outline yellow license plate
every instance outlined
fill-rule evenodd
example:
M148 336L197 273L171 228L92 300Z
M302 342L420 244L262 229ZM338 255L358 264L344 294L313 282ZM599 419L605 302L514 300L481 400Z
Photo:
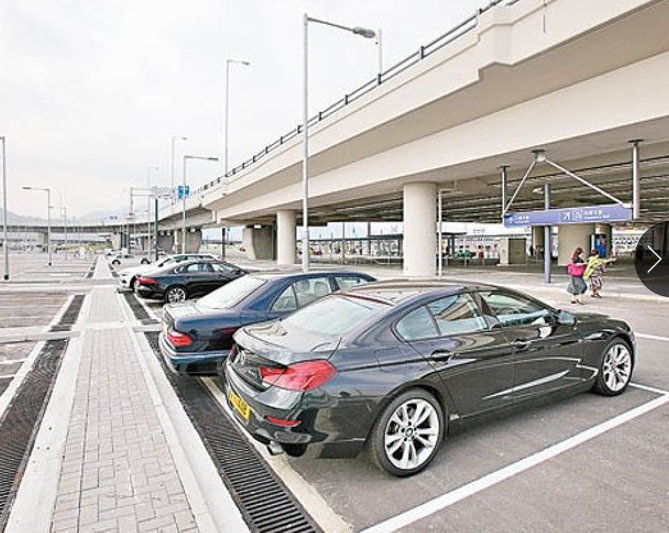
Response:
M250 406L240 397L231 390L229 390L228 394L228 398L230 402L235 409L245 420L249 420L250 410Z

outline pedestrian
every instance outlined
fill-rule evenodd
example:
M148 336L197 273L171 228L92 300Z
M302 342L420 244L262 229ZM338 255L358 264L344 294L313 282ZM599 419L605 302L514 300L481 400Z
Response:
M600 293L603 282L602 278L608 264L615 261L615 259L606 260L601 258L598 250L594 249L593 248L588 259L583 277L584 281L590 281L591 298L602 298Z
M567 268L567 272L570 277L570 282L567 288L568 292L572 295L571 303L585 304L583 303L582 296L587 290L587 286L583 278L585 272L586 266L585 262L582 256L584 250L580 247L577 247L572 254L570 262Z

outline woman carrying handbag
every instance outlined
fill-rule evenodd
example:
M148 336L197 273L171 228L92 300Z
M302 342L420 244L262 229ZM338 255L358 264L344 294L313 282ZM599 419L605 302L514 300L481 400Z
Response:
M567 290L572 296L571 303L585 304L583 303L582 296L587 290L587 285L584 280L583 277L586 267L585 261L582 256L583 250L581 247L577 247L572 254L570 262L567 268L567 272L570 277L570 282Z

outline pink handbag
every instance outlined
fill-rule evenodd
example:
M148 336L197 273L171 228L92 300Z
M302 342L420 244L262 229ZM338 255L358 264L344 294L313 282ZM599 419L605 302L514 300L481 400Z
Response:
M579 277L583 276L586 267L585 263L575 263L571 262L567 267L567 271L568 275L573 276Z

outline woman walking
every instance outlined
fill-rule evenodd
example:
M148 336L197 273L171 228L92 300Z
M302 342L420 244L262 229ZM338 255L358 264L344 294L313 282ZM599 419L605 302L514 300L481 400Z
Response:
M601 298L602 277L608 264L615 261L615 259L604 260L600 258L599 252L595 249L593 249L590 254L583 277L585 281L590 281L591 297L596 298Z
M572 294L571 303L583 304L582 296L587 290L587 286L583 278L585 272L586 266L585 262L582 256L584 250L580 247L577 247L572 254L570 262L567 268L567 272L570 277L570 283L567 290Z

